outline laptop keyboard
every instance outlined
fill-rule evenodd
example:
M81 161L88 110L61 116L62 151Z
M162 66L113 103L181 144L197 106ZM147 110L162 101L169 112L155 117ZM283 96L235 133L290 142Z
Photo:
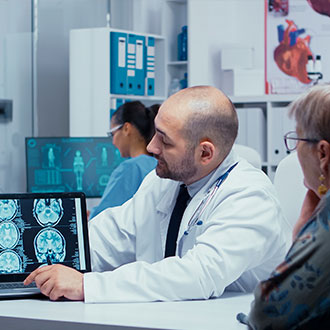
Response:
M3 282L1 283L0 284L0 290L9 289L29 288L35 288L36 286L35 282L32 282L32 283L28 285L24 285L23 282Z

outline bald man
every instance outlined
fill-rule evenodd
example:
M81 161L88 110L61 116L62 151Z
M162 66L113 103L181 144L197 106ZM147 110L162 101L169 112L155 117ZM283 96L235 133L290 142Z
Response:
M146 177L136 194L122 206L107 209L91 220L89 225L92 268L94 272L82 274L75 270L61 265L45 266L34 271L25 281L26 285L34 280L42 293L54 300L62 296L74 300L83 300L87 303L106 302L170 301L192 299L205 299L221 296L224 290L251 292L259 281L267 278L271 270L283 259L290 241L290 227L283 217L272 185L266 175L239 157L231 150L237 134L238 124L236 112L232 103L221 91L209 86L199 86L182 90L166 100L160 108L155 120L156 133L148 146L148 151L158 159L157 168Z

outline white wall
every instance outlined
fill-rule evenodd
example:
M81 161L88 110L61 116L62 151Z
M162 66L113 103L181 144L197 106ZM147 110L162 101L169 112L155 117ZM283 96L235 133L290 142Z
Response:
M238 0L189 0L188 8L189 40L189 72L191 73L189 80L191 85L209 84L218 87L222 84L220 75L221 69L220 55L221 45L245 45L253 48L255 59L254 64L256 69L264 70L264 1L258 0L248 0L244 1Z
M13 109L12 118L9 120L0 119L0 191L6 192L25 191L25 167L24 138L32 134L32 74L31 21L31 0L12 0L10 1L0 0L0 99L11 99L13 102Z
M65 136L69 134L69 30L77 28L102 27L106 26L106 16L108 9L108 0L39 0L38 13L38 35L37 58L37 122L38 124L35 133L39 136Z
M136 32L145 33L161 34L161 14L162 0L111 0L111 15L110 26L114 28L136 31Z

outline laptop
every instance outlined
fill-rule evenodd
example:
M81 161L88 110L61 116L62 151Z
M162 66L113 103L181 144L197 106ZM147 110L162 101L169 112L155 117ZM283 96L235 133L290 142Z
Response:
M38 193L0 194L0 298L30 296L40 293L34 282L29 286L23 286L23 280L36 268L58 263L74 268L82 272L87 272L91 270L87 226L86 201L84 193L80 192L70 193Z

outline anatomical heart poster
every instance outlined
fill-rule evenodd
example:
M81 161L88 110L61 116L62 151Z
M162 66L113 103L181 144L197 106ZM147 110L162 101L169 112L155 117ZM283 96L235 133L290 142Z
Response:
M266 93L273 94L292 94L299 93L316 83L326 82L330 82L330 0L265 0L266 29L265 37L266 53Z

